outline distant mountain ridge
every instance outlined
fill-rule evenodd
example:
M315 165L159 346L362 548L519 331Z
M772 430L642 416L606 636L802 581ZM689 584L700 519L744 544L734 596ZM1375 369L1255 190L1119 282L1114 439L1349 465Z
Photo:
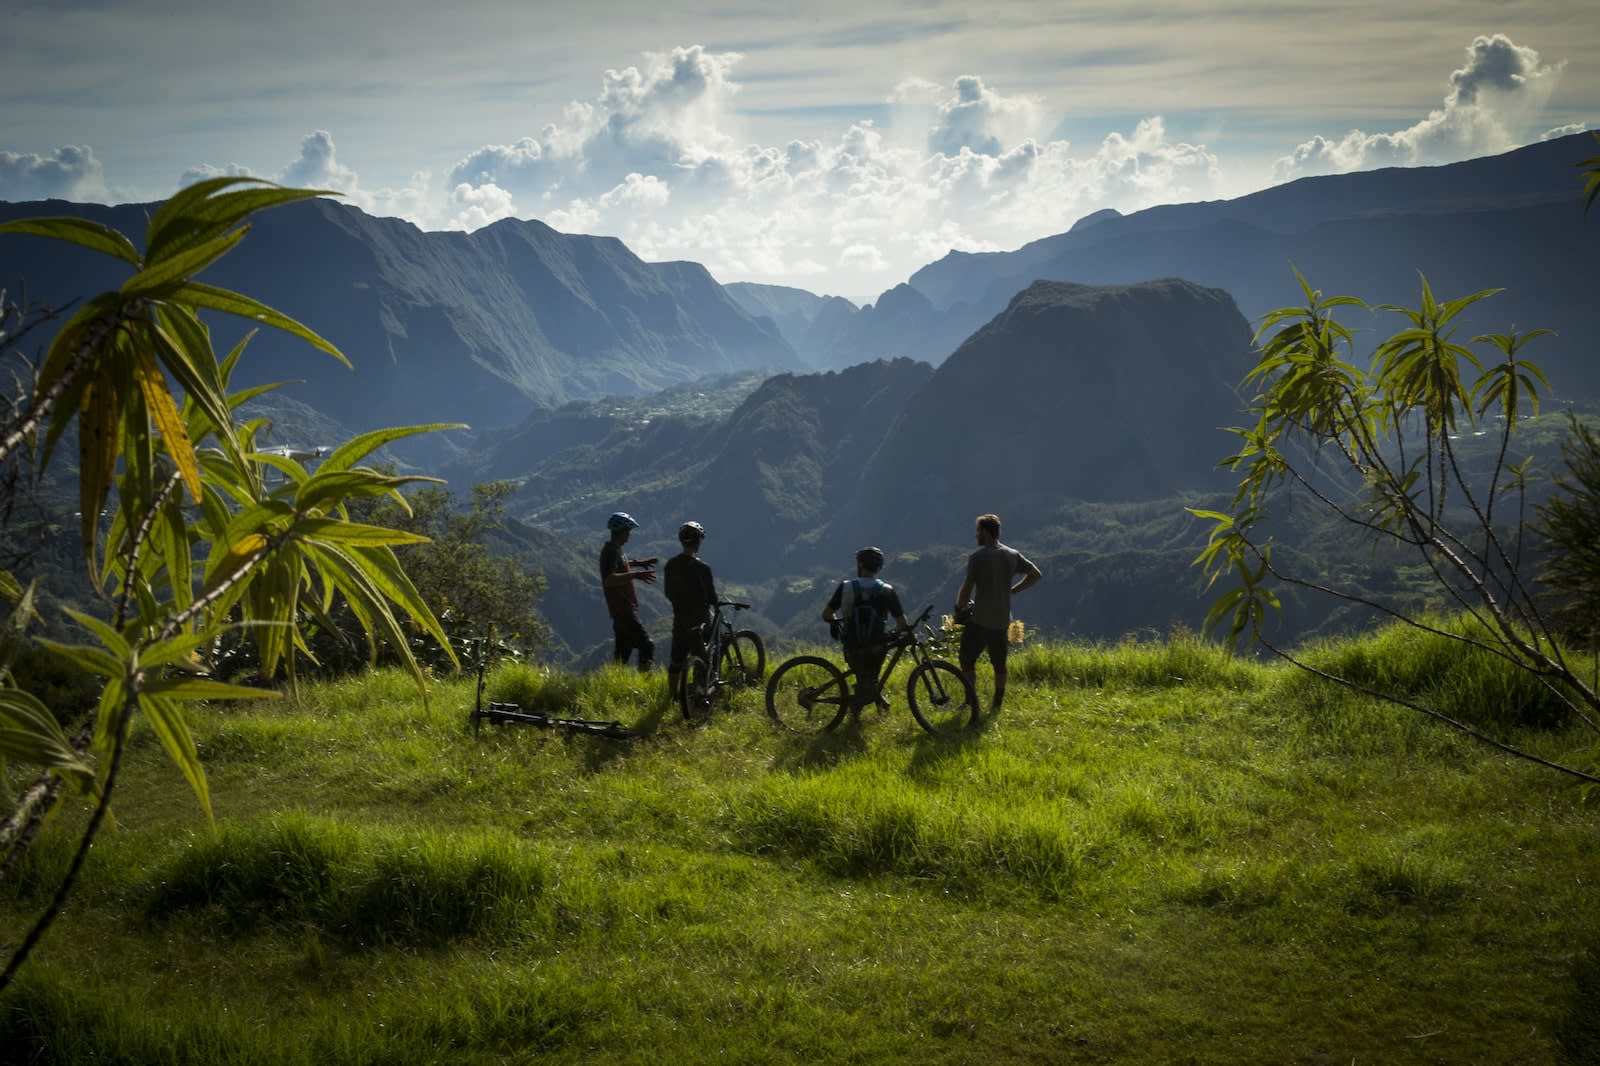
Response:
M1324 293L1356 295L1373 304L1415 305L1420 293L1419 271L1442 299L1496 287L1506 291L1472 308L1464 320L1462 334L1543 327L1557 332L1528 351L1550 374L1558 392L1570 398L1600 398L1600 366L1590 356L1586 339L1600 330L1600 309L1587 290L1594 235L1585 223L1578 162L1594 153L1593 138L1579 133L1495 156L1435 167L1397 168L1303 179L1231 200L1159 206L1127 215L1099 211L1063 233L1046 237L1009 252L950 252L886 293L835 331L828 367L873 358L906 356L938 363L1036 279L1114 286L1173 276L1230 292L1248 320L1301 299L1294 269Z
M296 318L340 346L356 367L353 374L302 343L266 330L256 337L235 375L239 386L295 378L307 383L285 391L353 429L400 423L461 421L482 427L519 421L533 408L577 398L648 392L715 373L804 369L804 363L770 323L751 316L698 263L645 263L614 238L562 234L538 221L504 220L473 233L425 232L402 220L377 218L328 198L276 208L256 216L248 239L204 275L205 281L243 292ZM117 263L57 242L15 236L0 240L0 278L24 280L31 298L58 305L120 283ZM0 205L0 219L71 214L104 223L140 242L151 205L101 206L52 202ZM211 316L223 348L246 327L222 316Z

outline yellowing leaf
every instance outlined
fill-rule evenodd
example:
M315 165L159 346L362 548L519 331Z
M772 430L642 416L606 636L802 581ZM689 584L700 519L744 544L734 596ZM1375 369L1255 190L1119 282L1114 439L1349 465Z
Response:
M235 577L249 563L255 560L268 546L268 539L260 533L252 533L244 536L231 544L226 552L216 565L208 568L210 572L203 595L208 595L218 587Z
M151 417L160 433L166 448L182 476L192 499L198 501L201 494L201 479L199 467L192 444L162 375L149 348L143 345L134 346L138 381Z

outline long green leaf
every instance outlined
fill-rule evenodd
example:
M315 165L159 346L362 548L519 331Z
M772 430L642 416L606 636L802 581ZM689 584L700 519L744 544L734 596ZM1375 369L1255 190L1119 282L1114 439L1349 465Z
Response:
M103 620L66 606L63 611L74 621L83 626L99 639L106 650L118 658L125 661L131 658L133 653L132 647L124 636Z
M324 544L308 549L308 555L317 562L322 573L340 589L351 609L361 620L371 648L375 651L378 637L386 637L422 690L426 691L426 679L411 652L408 640L393 614L385 591L374 582L368 568L356 555L357 549L346 550L339 545Z
M243 295L191 280L171 290L166 298L175 301L185 301L200 307L208 308L266 324L300 338L337 359L347 367L353 369L347 358L332 344L294 319Z
M100 648L82 645L64 645L41 637L38 642L43 646L81 666L92 674L114 681L121 677L125 669L124 663Z
M336 543L354 547L379 547L389 545L427 543L432 539L427 536L383 527L330 518L308 518L295 523L291 533L297 537L325 544Z
M80 536L86 562L92 575L96 573L94 562L98 541L100 513L109 492L115 470L120 422L121 404L116 390L96 381L82 393L79 409L79 504Z
M257 185L270 184L263 179L246 176L233 175L205 179L181 188L158 207L147 226L147 244L153 255L160 256L165 245L182 235L193 231L197 222L207 222L211 219L197 220L195 216L206 201L227 188L243 184Z
M462 423L435 423L431 424L379 429L362 434L337 448L322 463L318 471L331 473L346 470L373 451L395 441L418 434L445 430L470 428Z
M119 290L126 297L161 298L177 282L199 272L219 259L239 243L249 231L249 226L245 225L225 234L149 265L125 281Z
M208 824L214 821L206 775L195 743L184 718L182 704L152 692L142 691L137 696L137 705L161 742L168 755L188 780L206 816Z
M134 265L140 262L138 251L123 234L99 223L84 219L65 217L41 217L17 220L0 225L0 234L26 234L64 241L107 254Z
M202 700L264 699L278 698L278 693L270 690L226 683L207 678L178 675L172 675L148 680L141 691L147 694L157 695L169 699L189 701Z
M122 298L113 292L95 297L82 305L53 341L37 376L35 395L47 394L67 373L82 349L90 343L90 336L102 319L113 319L125 310ZM71 422L87 384L94 376L97 362L110 347L113 338L108 335L100 338L98 351L90 353L73 384L69 384L51 415L50 425L41 454L41 465L47 465L59 438Z
M361 561L364 575L378 588L388 600L399 606L434 638L446 652L454 665L459 668L451 643L431 610L389 548L352 548L350 553Z
M295 509L305 512L326 508L332 504L354 498L362 498L392 494L403 485L420 482L443 484L441 479L413 475L403 476L384 475L372 470L328 470L324 465L299 488L295 501Z
M93 770L80 758L50 710L34 694L16 689L0 688L0 758L18 761L58 772L85 787L93 780Z
M323 195L339 195L330 191L288 188L259 178L232 176L206 180L182 189L167 200L157 211L148 230L146 260L155 263L211 239L237 224L255 211ZM251 186L230 192L224 191L238 185Z

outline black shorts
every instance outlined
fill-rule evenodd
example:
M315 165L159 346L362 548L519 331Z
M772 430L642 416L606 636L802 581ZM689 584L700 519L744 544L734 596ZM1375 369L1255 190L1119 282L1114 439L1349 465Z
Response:
M961 668L966 672L974 668L981 653L987 653L992 667L1005 667L1009 646L1007 630L993 629L969 623L963 629L960 640L958 654Z
M675 623L673 627L669 657L669 669L681 668L691 655L705 659L707 650L706 633L706 623Z
M637 650L639 654L639 665L641 669L648 667L653 661L654 644L644 627L636 616L628 616L620 618L613 617L613 627L615 643L614 654L614 662L625 663L633 651Z

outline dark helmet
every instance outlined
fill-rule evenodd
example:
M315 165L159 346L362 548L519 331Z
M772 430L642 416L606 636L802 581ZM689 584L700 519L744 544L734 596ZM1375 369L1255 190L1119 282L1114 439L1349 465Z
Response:
M612 531L625 530L630 530L640 525L632 516L625 512L618 511L611 514L607 520L607 528Z
M683 544L698 543L704 540L707 534L703 526L695 521L689 521L681 525L678 531L678 539Z
M871 572L876 572L883 567L886 557L880 548L873 546L868 546L857 551L855 557L857 565Z

